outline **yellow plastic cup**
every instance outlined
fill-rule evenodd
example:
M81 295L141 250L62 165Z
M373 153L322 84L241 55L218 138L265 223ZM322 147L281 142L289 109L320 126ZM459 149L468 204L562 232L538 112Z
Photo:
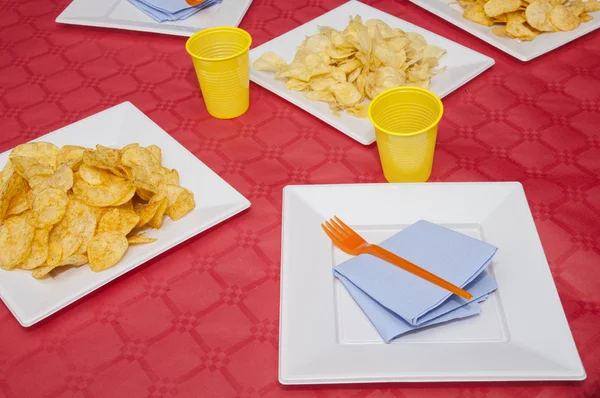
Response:
M252 39L249 33L239 28L231 27L213 27L197 32L187 40L186 49L191 56L206 106L209 114L216 118L223 119L229 119L237 117L245 113L249 106L249 49Z
M375 127L376 139L384 176L388 182L424 182L428 180L431 174L438 127L444 111L443 105L439 97L429 90L417 87L397 87L382 92L373 99L368 110L369 119Z

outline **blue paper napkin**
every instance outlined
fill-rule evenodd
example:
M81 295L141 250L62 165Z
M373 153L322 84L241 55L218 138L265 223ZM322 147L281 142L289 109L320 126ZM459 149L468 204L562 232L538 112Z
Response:
M154 19L159 22L181 20L189 17L199 11L220 3L223 1L221 0L207 0L200 4L195 6L191 6L184 0L129 0L129 2Z
M489 244L426 221L419 221L381 243L380 246L408 260L452 283L467 290L473 295L473 299L467 301L429 282L375 257L368 255L360 255L335 267L334 274L344 285L374 325L386 342L412 330L477 314L481 311L478 303L486 299L488 294L497 288L495 281L485 270L498 248Z

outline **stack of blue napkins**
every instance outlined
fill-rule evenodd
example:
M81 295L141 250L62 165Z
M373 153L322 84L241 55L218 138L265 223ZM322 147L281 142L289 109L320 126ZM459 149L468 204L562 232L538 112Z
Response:
M433 325L478 314L480 310L479 303L485 300L497 287L496 282L486 270L498 248L487 243L426 221L419 221L384 241L380 246L450 282L470 292L474 297L470 300L466 300L391 264L370 255L360 255L349 260L334 268L334 274L343 284L376 328L384 340L388 342L407 332Z
M221 0L207 0L195 6L191 6L184 0L129 0L129 2L154 19L159 22L181 20L189 17L199 11L220 3L223 1Z

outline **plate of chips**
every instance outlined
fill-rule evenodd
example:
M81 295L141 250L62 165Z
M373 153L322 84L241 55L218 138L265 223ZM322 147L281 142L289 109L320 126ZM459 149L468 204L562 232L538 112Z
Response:
M526 62L545 54L576 39L600 28L600 1L595 0L459 0L454 2L443 0L409 0L412 2L518 59Z
M30 326L98 288L182 242L250 207L249 201L130 103L126 102L34 140L20 145L0 155L0 297L23 327Z
M303 109L366 146L376 141L373 127L366 117L366 112L370 99L385 89L406 85L427 87L442 98L482 73L494 64L494 60L440 36L357 1L351 1L250 51L251 80Z

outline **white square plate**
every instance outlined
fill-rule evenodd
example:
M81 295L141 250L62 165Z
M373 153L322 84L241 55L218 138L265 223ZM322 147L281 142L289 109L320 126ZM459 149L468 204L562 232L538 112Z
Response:
M423 184L382 184L291 186L284 188L280 320L279 380L284 384L389 382L544 380L583 380L586 375L575 345L544 254L522 186L518 183L427 183ZM424 329L400 337L390 344L385 344L357 305L333 275L332 268L348 258L336 248L322 231L319 224L336 214L371 242L379 242L420 219L425 219L491 243L499 248L490 269L499 287L484 304L480 315Z
M371 19L380 19L394 28L400 28L408 32L413 32L421 34L429 44L437 45L448 51L440 60L440 66L445 66L448 70L432 78L429 89L439 96L444 97L474 78L489 68L494 64L494 60L440 36L369 6L357 1L351 1L331 11L250 51L250 58L251 64L265 52L273 52L284 58L288 63L292 61L295 55L296 47L300 45L306 36L317 34L320 26L329 26L342 31L347 25L351 16L360 15L364 21ZM306 99L303 93L286 89L284 82L275 80L273 73L256 71L251 67L250 78L251 80L303 109L361 143L367 145L375 142L375 135L373 127L368 119L361 119L342 113L340 118L335 117L326 103Z
M462 17L463 9L455 2L448 0L409 0L413 3L429 11L439 17L474 35L489 44L501 50L522 61L530 61L535 58L547 53L599 28L600 28L600 13L592 13L594 19L587 23L583 23L575 30L568 32L557 32L549 34L542 34L537 37L533 41L523 42L514 39L498 37L492 33L491 28L476 23L468 20Z
M71 4L57 17L56 22L66 24L101 27L157 33L189 37L196 32L206 28L217 26L238 26L253 0L225 0L219 4L198 12L185 20L158 23L126 0L73 0Z
M147 230L147 235L158 239L155 243L130 247L122 260L115 266L99 273L92 272L88 266L70 269L51 278L37 280L32 277L30 272L17 269L10 271L0 270L0 296L21 325L27 327L41 320L109 282L186 240L250 207L251 203L139 110L128 101L34 140L50 142L59 146L70 144L93 148L97 144L112 147L122 147L130 143L136 142L143 146L155 144L162 148L164 166L178 170L182 186L194 192L196 205L194 210L176 222L166 218L160 230ZM0 167L4 167L10 151L0 154Z

